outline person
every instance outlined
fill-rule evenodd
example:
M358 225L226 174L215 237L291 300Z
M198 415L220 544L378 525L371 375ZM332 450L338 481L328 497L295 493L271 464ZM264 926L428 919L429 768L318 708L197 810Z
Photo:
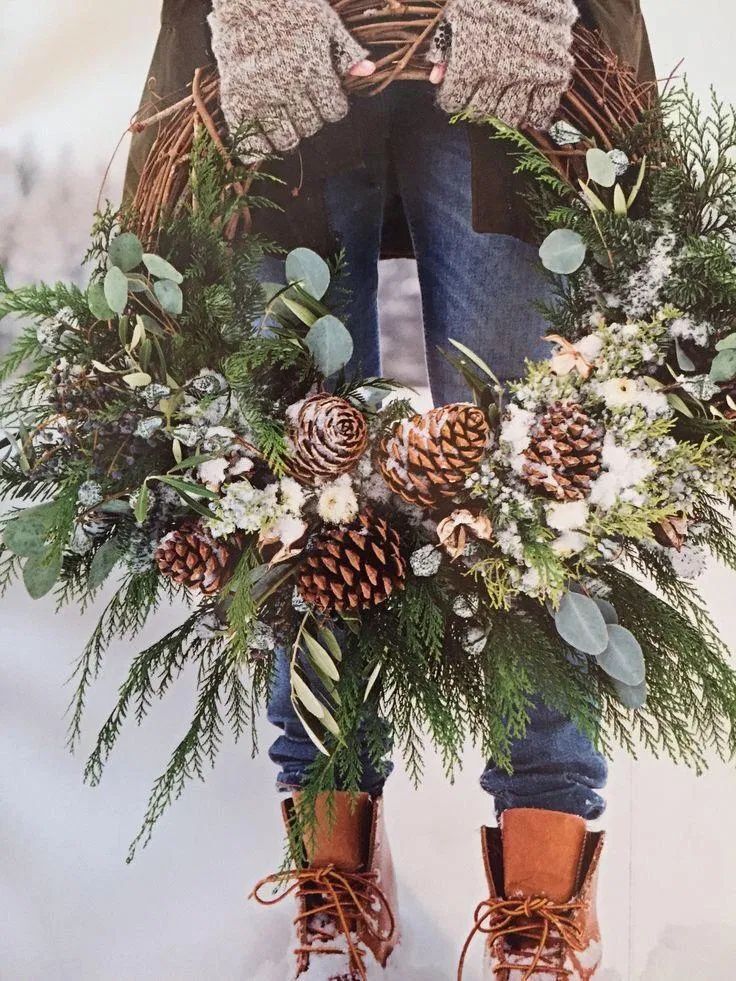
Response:
M285 248L308 245L325 255L344 248L349 300L345 318L355 343L354 365L368 376L381 374L377 297L379 258L410 255L417 258L431 394L436 405L467 399L460 380L439 352L452 336L483 356L504 382L519 376L525 358L543 356L545 325L535 306L548 289L536 256L511 162L484 127L468 120L450 125L449 114L498 115L511 125L548 126L571 79L572 25L580 14L644 80L655 78L639 0L498 0L437 0L438 24L427 55L433 64L430 81L397 81L374 97L347 97L345 79L374 71L374 61L338 18L339 0L164 0L161 35L151 71L157 93L179 95L197 68L216 60L220 72L222 107L231 130L251 124L242 153L253 162L278 152L283 212L269 209L256 217L256 229ZM480 784L494 798L499 827L482 830L483 858L491 895L478 907L471 933L486 936L489 978L592 979L600 961L600 936L594 904L602 835L589 832L586 824L603 814L606 763L589 739L539 698L532 710L526 735L512 745L512 773L489 762ZM386 966L401 934L394 871L383 819L383 790L392 766L372 767L366 752L359 797L340 792L318 801L316 830L305 843L305 867L266 878L255 895L268 904L270 883L288 883L298 899L295 975L353 981L363 979L370 963ZM276 660L268 718L281 730L269 753L279 769L278 787L288 793L282 808L288 825L298 811L305 775L317 751L291 706L288 659ZM149 130L134 140L126 184L131 194L154 136ZM263 276L272 281L284 273L279 259L269 257Z

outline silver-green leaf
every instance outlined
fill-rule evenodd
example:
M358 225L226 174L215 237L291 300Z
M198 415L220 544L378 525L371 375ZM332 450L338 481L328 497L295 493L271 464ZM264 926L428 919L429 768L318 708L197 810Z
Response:
M174 281L167 279L160 279L154 285L154 293L162 309L173 316L178 316L182 313L183 307L183 295L180 286Z
M559 634L568 644L584 653L594 656L601 655L607 648L609 641L609 628L601 611L594 600L584 595L569 591L563 598L555 615L555 623Z
M613 187L616 181L617 177L616 167L615 163L607 153L598 148L591 148L586 155L586 162L590 180L603 187L609 188Z
M142 257L143 262L150 274L158 279L164 279L169 280L177 284L181 284L184 279L183 275L169 262L156 254L149 253L145 253Z
M567 275L574 273L583 265L586 257L586 246L580 234L570 229L556 229L549 234L540 247L539 254L542 262L546 269L556 274Z
M34 599L39 599L45 596L51 591L58 580L61 573L62 565L61 551L57 549L49 549L46 553L34 555L27 559L23 568L23 580L29 595Z
M112 266L108 271L105 277L104 284L104 297L110 309L115 313L119 315L123 314L127 305L129 292L129 286L128 279L124 272L116 266Z
M110 320L115 316L114 312L110 307L105 297L104 283L98 282L90 284L87 293L87 304L93 316L99 320Z
M315 252L306 248L297 248L288 254L285 265L286 278L289 283L297 283L311 296L317 300L322 299L330 285L331 275L329 267L325 261Z
M613 685L618 699L625 708L635 711L639 710L645 706L648 695L648 689L646 681L636 686L630 686L613 679Z
M597 658L598 664L609 676L622 683L631 687L635 687L643 683L646 675L645 660L641 646L632 633L627 629L619 625L608 625L608 643L605 649Z
M709 375L711 381L717 383L729 381L736 376L736 349L730 348L726 348L719 353L712 363Z
M353 339L344 324L332 315L327 315L319 319L310 329L305 338L305 344L311 353L317 367L325 377L329 377L344 367L351 359L354 349Z
M130 272L140 264L143 258L143 249L140 241L134 233L124 232L113 239L110 245L108 254L111 263L126 273Z

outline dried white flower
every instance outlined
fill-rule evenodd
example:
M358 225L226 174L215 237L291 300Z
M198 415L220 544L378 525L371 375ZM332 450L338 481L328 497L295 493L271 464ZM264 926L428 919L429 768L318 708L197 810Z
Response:
M284 509L288 512L296 515L300 514L307 498L304 488L294 479L290 477L283 477L280 484L281 498Z
M589 515L589 507L585 500L549 504L546 510L547 523L550 527L558 531L565 532L585 528Z
M583 533L576 531L566 531L551 543L551 548L559 555L564 557L579 553L585 549L588 543L588 537Z
M332 483L325 485L321 492L318 500L317 509L320 516L326 523L335 524L351 523L357 517L359 509L359 503L350 479L348 475L343 475Z
M442 554L439 548L430 544L419 549L412 554L410 558L410 563L414 574L418 577L430 577L436 575L442 563Z

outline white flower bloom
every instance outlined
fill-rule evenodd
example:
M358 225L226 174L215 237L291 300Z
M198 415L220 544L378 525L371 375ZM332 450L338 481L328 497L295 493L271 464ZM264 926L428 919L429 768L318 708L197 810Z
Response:
M638 387L634 380L626 377L620 377L611 379L605 382L596 384L594 388L604 401L609 409L629 407L637 403Z
M569 556L580 552L584 550L588 544L588 540L587 536L580 532L574 531L566 531L550 544L552 548L559 556Z
M589 515L589 509L586 500L549 504L546 513L548 526L558 531L563 532L582 529L586 526Z
M290 477L284 477L281 481L280 486L282 503L285 510L290 513L296 515L300 514L306 500L306 494L304 489L297 481Z
M515 472L521 472L524 463L523 454L530 444L531 440L531 430L536 418L532 412L512 404L509 408L501 427L500 441L507 446L510 452L510 465Z
M651 476L655 469L655 464L647 458L632 452L626 447L617 445L614 438L610 432L605 435L602 457L604 471L591 486L590 503L608 511L620 500L627 500L633 503L640 503L640 495L629 492Z
M359 509L359 503L351 482L348 475L344 475L332 483L325 486L320 493L317 509L320 516L325 522L332 524L339 524L351 522L357 517Z

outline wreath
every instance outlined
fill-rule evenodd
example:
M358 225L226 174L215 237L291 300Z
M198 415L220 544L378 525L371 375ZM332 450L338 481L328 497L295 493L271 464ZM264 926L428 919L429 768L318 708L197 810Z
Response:
M685 87L666 97L606 151L565 123L550 138L583 148L584 177L566 177L526 136L489 119L489 137L507 141L530 185L530 202L543 238L540 252L558 293L549 308L551 358L528 364L523 378L506 392L480 356L456 342L447 355L468 384L469 400L416 414L396 381L353 373L351 336L340 318L340 263L297 248L286 257L286 286L259 282L257 272L269 244L250 234L229 240L233 217L264 203L255 176L224 155L206 126L197 132L190 154L187 199L159 221L156 252L145 252L133 215L108 210L97 216L90 253L90 286L0 286L0 315L19 314L28 319L1 370L5 383L0 412L5 431L0 496L15 502L2 519L1 584L21 576L31 595L85 606L105 590L108 602L76 669L77 688L70 710L70 745L77 745L86 696L114 637L133 637L162 604L180 596L188 606L181 625L136 655L85 768L85 779L96 784L127 718L139 721L188 667L196 667L197 694L192 718L154 787L134 849L186 783L214 762L225 728L244 735L267 697L276 649L290 651L293 704L319 751L306 793L358 784L362 745L380 767L389 734L415 779L420 777L425 732L452 773L468 739L504 766L537 698L564 713L608 752L618 743L635 753L640 745L701 769L710 748L729 759L736 745L736 681L728 653L693 585L708 553L736 568L734 456L736 451L736 279L731 244L736 225L736 117L715 99L706 113Z

